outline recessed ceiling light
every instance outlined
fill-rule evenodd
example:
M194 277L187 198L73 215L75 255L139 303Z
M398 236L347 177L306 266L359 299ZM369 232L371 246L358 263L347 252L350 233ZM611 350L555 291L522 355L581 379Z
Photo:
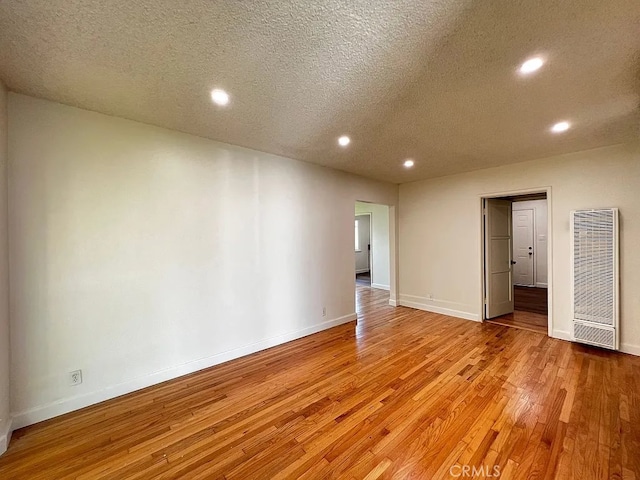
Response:
M342 136L338 138L338 142L340 146L345 147L349 145L350 141L351 141L349 137L345 135Z
M229 103L230 99L229 94L223 90L221 89L214 89L211 93L211 98L214 103L221 106L225 106Z
M520 74L527 75L532 73L538 70L543 66L545 62L542 57L534 57L527 60L523 63L519 69Z
M554 133L561 133L567 131L570 127L570 123L566 121L562 121L555 124L551 127L551 131Z
M410 159L406 159L403 164L405 168L410 168L414 166L414 160Z

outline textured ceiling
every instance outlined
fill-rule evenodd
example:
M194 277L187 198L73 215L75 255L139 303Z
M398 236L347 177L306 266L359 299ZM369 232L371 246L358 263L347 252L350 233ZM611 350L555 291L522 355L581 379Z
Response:
M381 179L399 183L638 139L640 128L640 0L391 0L264 1L150 0L4 0L0 2L0 76L14 91ZM524 59L538 53L548 58L545 68L527 79L515 72ZM233 97L230 107L213 106L208 95L213 87L225 88ZM568 118L575 127L563 135L550 135L550 124ZM335 138L344 133L350 134L353 143L345 150L337 146ZM401 162L409 156L417 161L413 170L402 169Z

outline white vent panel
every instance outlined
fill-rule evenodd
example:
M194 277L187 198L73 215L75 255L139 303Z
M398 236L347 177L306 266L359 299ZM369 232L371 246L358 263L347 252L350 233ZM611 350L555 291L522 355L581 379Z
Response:
M615 343L615 331L612 329L597 327L577 322L574 322L574 336L575 340L608 348L612 348Z
M603 209L601 210L586 210L572 212L571 226L572 246L571 244L573 304L574 339L611 348L617 348L618 310L618 209Z

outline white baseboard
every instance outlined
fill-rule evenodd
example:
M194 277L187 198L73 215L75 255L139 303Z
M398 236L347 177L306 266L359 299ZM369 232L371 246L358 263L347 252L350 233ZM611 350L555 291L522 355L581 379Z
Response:
M447 307L442 306L443 303L451 305L459 306L459 304L454 304L451 302L447 302L435 300L430 300L424 297L421 297L409 295L400 295L399 304L400 305L449 316L478 322L482 322L479 314Z
M12 425L12 418L7 419L9 420L4 421L2 425L0 425L0 456L7 451L10 441L13 430Z
M571 332L562 330L555 329L557 330L553 330L552 335L553 338L555 338L568 341L572 341L572 337Z
M637 356L640 356L640 346L626 343L620 343L619 349L621 352ZM562 330L554 330L552 337L573 342L571 332Z
M258 342L173 367L131 380L97 391L92 392L12 414L13 422L13 428L17 429L67 413L147 387L210 367L266 349L334 327L357 320L356 312L309 327L270 338Z
M389 299L389 305L395 307L399 306L398 305L398 304L397 300L393 299Z
M371 283L371 287L373 288L385 290L389 291L390 290L390 286L388 285L379 284L375 283Z
M625 353L637 356L640 356L640 346L638 345L634 345L626 343L621 343L620 346L620 351L621 351Z

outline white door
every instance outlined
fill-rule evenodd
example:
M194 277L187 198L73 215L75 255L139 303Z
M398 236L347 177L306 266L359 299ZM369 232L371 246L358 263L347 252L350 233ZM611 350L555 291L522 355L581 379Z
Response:
M513 210L513 258L516 263L513 266L514 285L534 286L534 209L520 210Z
M495 199L486 199L484 212L485 230L485 318L492 318L513 312L514 308L512 272L512 210L510 201Z

